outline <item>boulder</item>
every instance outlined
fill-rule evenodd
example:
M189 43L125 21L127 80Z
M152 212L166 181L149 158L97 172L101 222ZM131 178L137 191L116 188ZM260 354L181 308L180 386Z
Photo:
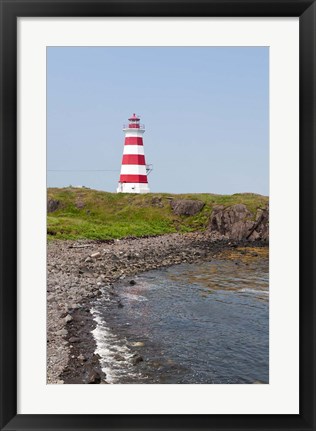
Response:
M72 337L70 338L69 339L69 343L76 343L80 342L80 338L78 337Z
M79 200L77 200L75 204L76 208L79 209L83 209L85 207L85 203Z
M101 253L100 252L97 252L93 253L89 256L92 258L96 258L101 256Z
M69 332L65 329L60 329L62 330L59 330L54 334L59 335L66 336L68 333Z
M142 355L141 357L139 354L134 354L132 357L131 361L133 365L137 365L139 363L143 361Z
M101 382L101 376L99 372L95 370L91 370L88 376L88 384L100 384Z
M72 321L73 319L73 317L71 315L67 314L67 315L64 319L64 320L66 324Z
M60 201L52 199L48 199L47 204L47 212L50 213L55 211L59 208L60 204Z
M82 362L86 362L87 361L87 357L86 357L81 353L77 358L78 360Z
M217 232L225 236L230 239L237 240L269 240L269 207L263 208L258 208L255 216L249 211L245 205L241 204L237 204L229 207L225 207L221 205L214 206L211 216L209 228L211 232Z
M181 199L175 199L177 200L172 200L171 199L170 204L173 210L174 214L178 215L182 215L191 216L196 214L202 210L205 205L205 203L199 200Z
M153 197L151 201L152 206L160 207L164 207L163 206L162 198L160 197Z

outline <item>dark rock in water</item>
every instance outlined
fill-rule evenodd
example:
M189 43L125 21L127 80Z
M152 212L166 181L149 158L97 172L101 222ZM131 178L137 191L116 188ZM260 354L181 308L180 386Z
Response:
M76 337L73 337L69 338L69 340L70 343L75 343L80 342L80 338Z
M136 281L134 280L130 280L130 285L135 285L136 283Z
M92 370L90 371L88 378L88 384L100 384L101 382L101 377L98 371Z
M119 361L124 361L125 359L122 355L118 354L115 354L113 358L117 361L121 362Z
M123 308L124 306L119 300L118 304L118 308Z
M217 232L228 237L229 239L240 240L269 240L269 207L263 208L258 208L255 217L253 215L244 204L238 204L233 206L225 207L221 205L214 206L210 221L210 230L213 232Z
M134 354L131 361L133 365L137 365L139 363L143 361L142 355L141 357L139 354L135 354L135 356Z
M56 211L59 207L60 205L60 201L51 199L48 199L47 204L47 212L50 213Z
M205 203L199 200L181 199L176 199L178 200L174 200L170 201L170 204L173 210L174 214L179 215L184 215L191 216L196 214L202 210L205 205Z

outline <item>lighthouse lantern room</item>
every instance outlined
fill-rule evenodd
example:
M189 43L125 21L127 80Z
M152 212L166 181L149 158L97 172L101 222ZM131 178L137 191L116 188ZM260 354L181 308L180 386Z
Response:
M144 125L140 124L140 118L134 113L128 120L130 124L122 126L125 134L125 138L123 155L120 176L117 191L119 193L148 193L150 192L148 184L147 172L144 152L143 137L145 130Z

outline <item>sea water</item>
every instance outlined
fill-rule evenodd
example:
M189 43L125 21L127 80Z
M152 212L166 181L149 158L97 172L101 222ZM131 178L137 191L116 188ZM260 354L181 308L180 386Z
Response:
M97 324L94 334L97 342L97 351L101 357L101 365L106 374L108 383L207 384L248 384L269 382L269 306L268 255L266 253L249 260L223 259L195 264L182 264L163 269L146 272L133 279L137 284L130 285L131 278L123 280L115 286L115 294L102 296L94 305L93 313Z

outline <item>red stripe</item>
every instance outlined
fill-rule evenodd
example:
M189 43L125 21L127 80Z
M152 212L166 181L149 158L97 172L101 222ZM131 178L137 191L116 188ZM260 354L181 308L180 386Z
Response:
M147 175L133 175L128 174L124 175L120 175L120 182L125 183L148 183L147 179Z
M145 165L145 156L143 155L123 155L122 164L143 165Z
M125 145L143 145L143 138L141 137L125 137Z

